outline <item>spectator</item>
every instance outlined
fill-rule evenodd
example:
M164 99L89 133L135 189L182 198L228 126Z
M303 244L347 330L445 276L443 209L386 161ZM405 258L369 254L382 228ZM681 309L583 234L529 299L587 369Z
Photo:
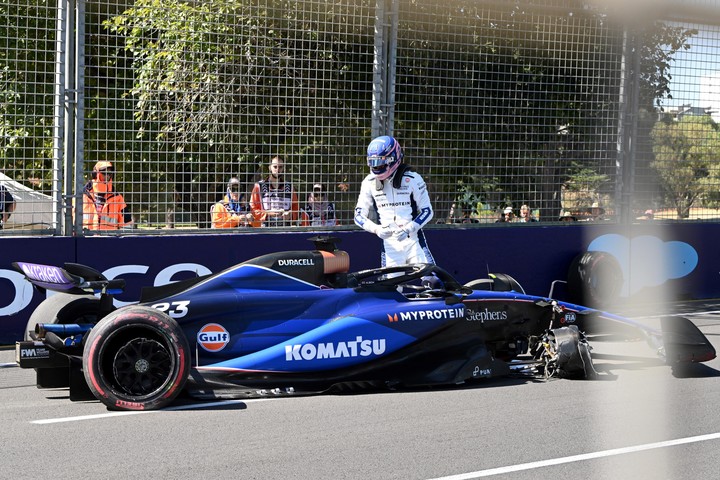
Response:
M601 206L600 208L599 202L594 202L590 209L590 215L587 221L600 221L605 220L605 211Z
M0 184L0 229L2 229L4 225L8 220L15 209L16 205L15 199L5 186Z
M559 221L566 222L574 222L578 219L574 216L568 211L563 211L565 212L562 212L559 218Z
M654 211L651 209L649 209L645 211L643 216L642 219L645 220L649 221L654 219Z
M299 204L298 197L291 183L284 180L284 160L277 156L272 159L269 167L270 173L265 179L261 180L254 185L251 196L251 208L255 224L263 226L288 226L296 224L299 214Z
M244 201L244 195L240 193L240 180L236 177L231 177L227 186L226 194L221 200L214 204L211 210L211 228L223 229L249 226L253 226L254 217L247 206Z
M381 263L382 267L419 263L434 263L422 229L432 218L433 212L426 185L422 177L409 166L403 163L403 152L398 140L389 136L382 136L372 140L367 149L367 162L371 172L362 182L359 196L355 211L355 223L365 230L376 235L383 240L381 255ZM377 214L378 223L368 217Z
M523 204L520 208L520 217L518 221L521 222L535 222L538 220L537 219L533 217L530 209L528 205L527 204Z
M91 180L85 185L83 195L83 227L92 230L115 230L133 225L133 218L123 196L113 191L114 168L110 161L100 161L95 164L91 174Z
M328 199L321 184L315 184L312 191L308 196L307 203L301 213L301 226L334 226L338 224L336 217L334 203L328 201Z
M503 221L512 223L517 221L516 220L513 211L512 207L508 206L503 211Z

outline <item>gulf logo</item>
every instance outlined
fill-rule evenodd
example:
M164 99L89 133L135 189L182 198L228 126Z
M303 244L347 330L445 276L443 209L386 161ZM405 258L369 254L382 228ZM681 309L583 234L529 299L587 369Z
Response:
M199 331L197 335L197 342L203 349L209 352L219 352L229 343L229 333L222 325L211 323L203 326Z

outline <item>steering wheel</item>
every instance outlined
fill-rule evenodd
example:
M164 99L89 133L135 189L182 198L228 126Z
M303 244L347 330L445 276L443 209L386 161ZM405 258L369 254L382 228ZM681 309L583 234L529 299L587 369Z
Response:
M434 264L412 264L408 265L402 265L362 271L354 273L353 275L359 286L393 286L431 274L436 267ZM364 282L362 280L371 277L375 278L375 280ZM385 275L385 278L378 278Z

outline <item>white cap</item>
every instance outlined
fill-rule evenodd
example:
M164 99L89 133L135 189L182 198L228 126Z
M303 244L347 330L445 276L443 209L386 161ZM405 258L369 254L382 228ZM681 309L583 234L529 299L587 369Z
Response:
M513 211L511 207L506 207L503 212L504 214L513 213Z

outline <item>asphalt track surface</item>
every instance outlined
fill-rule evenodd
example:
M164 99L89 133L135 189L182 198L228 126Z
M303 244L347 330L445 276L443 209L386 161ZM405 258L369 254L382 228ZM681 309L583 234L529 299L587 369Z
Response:
M548 381L492 380L475 387L354 395L330 395L223 402L179 402L167 410L140 413L110 412L98 401L69 402L66 389L40 390L35 387L33 371L12 367L14 350L0 350L0 478L29 479L126 478L301 479L456 479L487 478L530 479L545 478L622 479L656 479L718 478L717 453L720 449L720 360L716 359L681 374L662 364L644 342L593 342L593 357L602 379L595 381L552 380ZM696 323L720 352L720 302L693 302L671 305L669 313L682 313ZM638 308L627 315L651 322L647 308Z

